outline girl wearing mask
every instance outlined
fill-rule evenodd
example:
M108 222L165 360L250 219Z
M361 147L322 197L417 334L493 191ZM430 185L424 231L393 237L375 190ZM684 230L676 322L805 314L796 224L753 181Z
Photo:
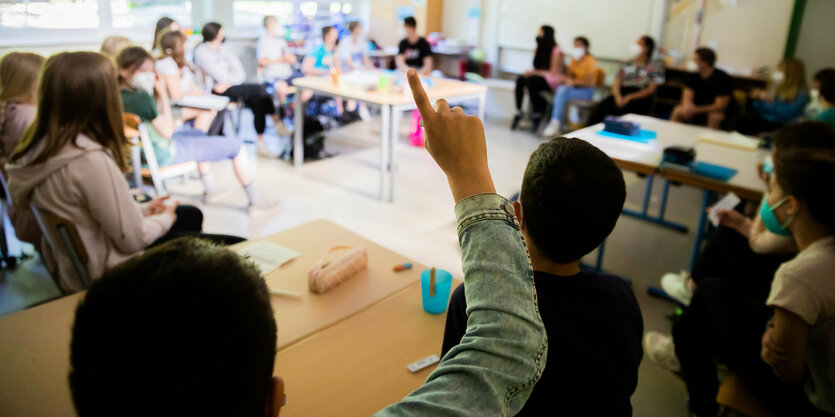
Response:
M223 45L225 38L225 32L221 25L215 22L209 22L204 25L201 32L203 36L203 43L197 46L194 51L195 64L210 78L209 82L212 87L211 91L216 94L226 96L233 100L241 100L252 110L254 118L254 125L258 138L257 149L259 154L266 157L278 157L276 153L269 150L263 140L263 135L266 129L266 118L268 114L273 120L276 134L283 137L289 137L292 133L284 124L278 115L272 97L262 84L252 84L246 83L246 73L240 60L231 49Z
M835 283L831 272L835 267L835 195L827 191L835 182L835 129L817 121L787 126L776 136L772 153L773 167L768 178L768 190L759 208L758 216L745 227L750 237L751 248L758 253L773 253L787 250L786 242L797 248L797 255L777 268L766 303L753 300L730 281L723 279L708 279L697 286L690 306L673 326L673 339L650 332L645 340L646 353L652 360L673 370L680 370L687 386L691 415L701 417L718 415L719 409L716 399L718 388L715 359L740 376L752 393L777 416L835 416L835 309Z
M534 53L533 68L528 70L517 79L515 93L517 110L512 122L511 130L515 130L523 117L522 108L525 92L527 91L532 107L530 116L533 123L533 131L537 130L544 117L546 103L540 94L547 90L554 91L557 87L564 68L564 54L555 39L555 29L548 25L541 26L536 38L537 46Z
M806 81L805 68L803 62L797 59L786 59L777 66L777 70L771 73L772 82L775 86L773 94L761 89L755 89L750 92L750 99L751 108L748 115L737 120L736 125L736 130L746 135L755 135L776 130L802 116L810 100L810 96Z
M158 162L161 166L172 165L196 160L204 188L204 203L211 204L225 197L225 192L216 188L210 169L209 162L231 159L238 179L246 191L249 201L248 208L251 214L274 208L276 204L262 200L255 189L253 180L249 170L247 154L240 139L226 136L210 136L200 129L185 126L177 130L173 117L164 83L156 79L154 71L154 63L149 53L140 47L130 47L122 51L117 60L122 102L125 112L136 114L144 122L149 123L148 130ZM158 97L160 108L152 96L155 92Z
M124 133L116 73L113 63L103 55L91 51L56 54L47 60L40 80L37 116L7 166L10 193L17 204L32 204L44 211L72 222L75 226L88 257L86 266L91 278L96 279L106 270L141 251L168 233L186 231L186 223L202 223L202 213L194 208L180 210L176 204L167 205L163 199L155 199L143 210L134 201L124 175L127 168L125 150L128 146ZM64 251L49 251L48 262L56 264L61 286L67 291L74 292L84 289ZM180 214L199 219L178 218ZM190 231L199 232L199 224Z
M574 39L574 46L571 52L571 60L566 74L561 77L561 81L554 98L553 109L549 123L543 131L543 137L552 137L560 133L564 110L568 101L576 99L583 100L588 100L592 98L597 77L596 59L589 52L590 43L587 38L581 36Z
M4 56L0 62L0 151L0 171L9 159L23 137L26 130L36 118L37 106L38 77L45 61L43 57L32 53L13 52ZM30 243L40 250L41 231L28 205L15 204L8 207L8 215L15 230L18 239ZM7 178L5 170L2 175ZM18 202L12 199L13 204Z
M651 108L653 97L659 85L663 84L665 80L665 69L662 60L652 60L655 45L655 41L650 36L642 36L632 46L631 51L634 57L621 68L617 74L611 89L612 95L600 103L591 115L588 124L592 125L602 122L606 116L613 115L619 116L629 113L641 114L645 115L649 113Z

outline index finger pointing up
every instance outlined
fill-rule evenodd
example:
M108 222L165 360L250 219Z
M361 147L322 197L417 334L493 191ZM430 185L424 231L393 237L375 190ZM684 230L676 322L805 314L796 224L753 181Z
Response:
M420 81L420 79L417 73L414 69L409 69L407 72L407 77L413 97L421 117L425 120L431 120L436 114Z

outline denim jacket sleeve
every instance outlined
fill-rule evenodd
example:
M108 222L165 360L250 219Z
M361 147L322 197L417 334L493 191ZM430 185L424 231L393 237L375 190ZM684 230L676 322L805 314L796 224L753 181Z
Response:
M547 337L539 314L530 260L511 203L496 194L481 194L461 200L455 208L458 225L459 242L462 249L465 291L467 300L467 331L461 342L447 353L423 385L401 401L378 412L375 416L513 416L522 408L544 369L547 351Z

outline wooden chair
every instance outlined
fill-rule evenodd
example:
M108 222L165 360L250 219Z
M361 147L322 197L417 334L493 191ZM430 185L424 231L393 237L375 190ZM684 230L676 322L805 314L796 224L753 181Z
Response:
M139 171L143 177L150 177L154 186L156 193L161 196L166 195L165 181L169 179L183 177L197 170L197 164L193 161L162 167L159 166L153 147L152 141L146 124L141 122L138 116L126 112L123 116L126 128L136 130L142 152L144 154L148 169L139 168L139 162L140 158L135 155L139 152L133 152L134 156L133 166L135 170Z
M774 417L774 414L769 411L749 390L742 379L738 374L729 371L726 375L721 384L716 398L717 402L742 414L749 417Z
M68 257L72 265L75 277L61 275L54 262L54 256L45 255L45 261L52 276L62 293L66 293L66 289L60 282L76 279L82 284L83 288L88 288L92 280L87 269L88 255L79 236L74 224L46 211L41 210L33 205L29 205L43 234L45 243L45 252L53 254L61 253Z

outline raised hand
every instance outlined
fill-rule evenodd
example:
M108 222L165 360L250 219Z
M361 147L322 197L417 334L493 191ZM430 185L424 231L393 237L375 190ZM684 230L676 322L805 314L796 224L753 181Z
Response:
M447 101L441 97L433 108L415 70L410 68L407 73L408 81L426 133L425 147L439 166L447 176L452 193L456 202L473 195L484 193L495 193L495 188L488 168L486 142L482 123L476 116L468 115L459 107L450 109Z

